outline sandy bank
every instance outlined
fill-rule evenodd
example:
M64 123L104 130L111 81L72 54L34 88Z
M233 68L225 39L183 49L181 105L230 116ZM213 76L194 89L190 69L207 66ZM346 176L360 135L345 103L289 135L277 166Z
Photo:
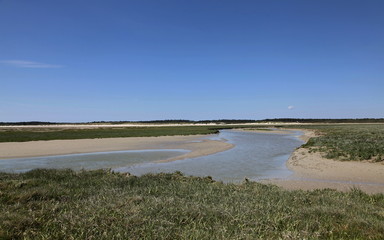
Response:
M128 150L162 149L181 149L190 150L190 152L180 156L166 160L167 161L171 161L202 156L212 154L230 149L233 145L224 141L209 140L206 135L192 136L173 136L151 137L114 138L94 139L64 140L39 141L25 142L20 142L0 143L0 161L3 159L22 158L42 156L60 155L80 153L102 152Z
M234 129L231 131L242 131L258 133L273 134L291 134L292 132L292 130L279 129L269 128L264 128L266 129L261 128L257 129L249 128L244 128L240 129Z
M343 191L347 191L354 187L362 190L368 193L384 193L384 163L377 163L350 161L338 161L324 158L321 153L309 153L308 149L302 148L298 148L291 156L287 163L288 168L295 173L287 179L273 179L264 181L262 182L272 183L287 189L295 190L298 189L306 190L330 188ZM314 132L306 130L300 138L306 142L310 138L315 136Z

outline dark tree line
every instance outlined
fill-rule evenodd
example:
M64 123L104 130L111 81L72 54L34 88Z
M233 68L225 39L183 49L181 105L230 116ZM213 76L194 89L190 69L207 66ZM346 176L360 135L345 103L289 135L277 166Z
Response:
M198 121L179 119L158 120L146 121L98 121L83 123L65 123L36 121L22 122L0 122L0 126L8 125L9 126L39 125L49 125L72 124L115 124L134 123L157 124L184 124L188 123L192 124L197 123L207 124L211 123L222 124L233 124L256 123L276 122L295 123L384 123L384 118L362 118L352 119L354 118L346 119L327 119L295 118L277 118L273 119L256 120L244 119L230 119L208 120L198 120Z

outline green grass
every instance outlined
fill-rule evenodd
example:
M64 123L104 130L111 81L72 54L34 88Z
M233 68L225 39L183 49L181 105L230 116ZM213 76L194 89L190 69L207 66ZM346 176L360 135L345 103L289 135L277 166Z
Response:
M321 137L311 138L303 147L309 148L313 151L319 151L324 153L325 157L334 159L345 160L361 160L384 161L384 124L348 124L324 125L303 125L305 126L296 125L291 127L316 130L321 133ZM266 131L271 130L266 128L256 128L251 126L237 125L231 126L176 126L170 127L166 126L160 127L119 127L103 128L81 129L57 129L48 127L39 129L32 128L30 129L22 128L6 129L0 130L0 142L21 142L41 140L72 139L112 138L121 137L145 137L162 136L185 135L210 134L218 133L219 129L241 128ZM291 126L281 126L288 129Z
M325 157L328 158L343 160L369 160L378 162L380 161L384 161L384 124L350 124L346 125L331 125L309 126L305 126L302 128L313 129L319 132L321 136L310 139L307 144L303 145L303 147L309 148L313 151L318 151L323 152Z
M345 193L329 190L303 191L285 191L275 186L249 182L239 185L214 182L210 178L186 177L179 173L169 174L148 175L137 177L103 171L90 171L76 172L69 170L35 170L22 174L12 174L0 173L0 239L384 239L384 194L369 195L355 189Z
M20 142L44 140L54 140L77 139L111 138L124 137L151 137L164 136L187 135L196 135L215 134L219 132L219 130L225 129L244 128L249 128L249 125L233 125L229 126L167 126L145 127L106 127L82 129L70 128L71 129L46 127L38 128L0 128L0 142Z
M145 137L162 136L185 135L212 134L217 133L221 128L209 126L183 126L169 127L163 126L165 127L125 127L103 128L81 129L56 129L52 128L32 129L19 128L0 131L0 142L19 142L43 140L72 139L82 139L105 138L128 137Z

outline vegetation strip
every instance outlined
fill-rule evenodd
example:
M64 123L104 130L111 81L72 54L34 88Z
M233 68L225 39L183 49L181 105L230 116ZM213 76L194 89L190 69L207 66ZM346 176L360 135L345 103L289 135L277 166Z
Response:
M346 125L327 125L305 126L296 126L296 128L302 128L316 130L319 136L318 137L310 138L308 142L301 147L309 148L312 151L318 151L324 153L324 157L331 159L335 159L345 161L351 160L354 161L369 160L375 162L384 162L384 124L348 124Z
M213 134L218 133L219 129L223 129L227 127L194 126L181 126L169 127L163 126L165 127L126 127L104 128L82 129L53 129L48 127L40 129L7 129L0 132L0 142L21 142L43 140L54 140L77 139L111 138L126 137L151 137L164 136L187 135Z
M355 188L346 193L329 190L303 191L286 191L274 186L248 182L239 185L214 182L210 178L186 177L179 173L169 174L147 175L140 177L128 176L105 171L88 171L76 172L69 170L35 170L22 174L10 174L0 173L0 239L384 239L384 194L368 195Z
M34 129L17 128L7 129L0 129L0 142L21 142L42 140L77 139L111 138L126 137L148 137L163 136L186 135L213 134L218 133L219 130L236 128L253 129L268 131L265 127L275 127L307 129L315 130L319 133L320 137L311 138L303 147L308 148L312 151L318 151L323 152L325 157L340 160L368 160L377 162L384 161L384 124L323 124L321 125L294 125L274 126L268 125L255 127L251 125L211 126L173 126L151 127L121 127L103 128L81 129L60 129L47 127Z

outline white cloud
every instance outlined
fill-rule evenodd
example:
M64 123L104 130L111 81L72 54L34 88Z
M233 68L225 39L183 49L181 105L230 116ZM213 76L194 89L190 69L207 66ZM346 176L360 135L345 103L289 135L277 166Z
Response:
M59 68L63 67L62 65L58 65L41 63L37 62L20 60L3 60L5 61L0 61L0 63L1 63L17 67L26 68Z
M294 109L294 106L290 105L291 106L288 106L289 111L290 110Z

